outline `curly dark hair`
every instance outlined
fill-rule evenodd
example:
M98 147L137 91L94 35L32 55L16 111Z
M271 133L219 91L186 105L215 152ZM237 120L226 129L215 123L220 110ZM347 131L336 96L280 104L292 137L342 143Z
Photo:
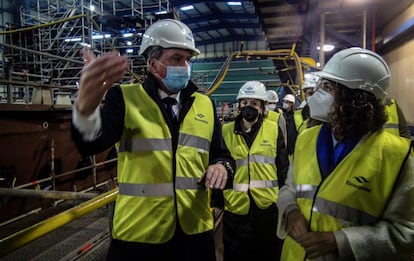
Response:
M332 111L328 116L330 125L337 140L342 140L347 137L362 136L371 132L374 132L382 128L388 117L385 112L385 106L371 93L357 89L351 89L338 84L335 90L335 99Z

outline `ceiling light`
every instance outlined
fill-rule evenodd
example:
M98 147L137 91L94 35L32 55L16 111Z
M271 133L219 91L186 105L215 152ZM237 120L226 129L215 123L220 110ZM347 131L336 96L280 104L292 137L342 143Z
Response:
M226 3L230 6L241 6L242 5L241 2L240 2L230 1L232 2L228 2Z
M187 5L189 6L184 6L180 8L182 11L188 11L194 9L194 6L192 5Z
M154 14L158 15L163 14L167 14L167 11L163 10L165 11L159 11Z
M329 52L335 49L335 46L331 44L325 44L323 47L323 51L325 52ZM317 46L317 50L320 50L320 46Z
M63 41L68 42L77 42L83 40L79 37L73 37L71 38L67 38Z

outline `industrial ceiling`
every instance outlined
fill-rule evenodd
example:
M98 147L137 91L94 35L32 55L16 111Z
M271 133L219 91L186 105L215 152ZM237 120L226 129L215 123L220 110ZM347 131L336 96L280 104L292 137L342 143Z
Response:
M144 7L143 17L153 19L161 16L156 14L162 11L173 13L191 28L195 36L197 46L201 49L205 57L215 57L226 56L229 51L235 51L241 48L255 50L295 49L300 56L310 56L317 60L319 43L332 44L338 50L352 46L361 46L372 50L380 41L379 36L383 27L403 10L412 3L412 0L291 0L265 0L243 1L217 1L195 0L191 1L175 0L165 1L147 0L138 2ZM104 7L109 13L113 8L113 1L104 1ZM131 1L114 1L119 5L128 6Z

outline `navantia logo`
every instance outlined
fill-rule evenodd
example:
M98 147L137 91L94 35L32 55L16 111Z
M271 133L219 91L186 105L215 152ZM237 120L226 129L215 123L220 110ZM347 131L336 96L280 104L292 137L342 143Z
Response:
M261 143L260 147L261 146L267 146L265 147L270 146L271 146L271 143L267 140L262 140Z
M356 177L352 177L352 180L348 180L346 181L346 185L350 186L359 190L362 190L367 192L371 192L371 189L367 186L369 186L369 180L362 176L358 176Z
M365 177L361 176L357 177L353 177L353 180L354 178L357 182L362 183L369 183L369 182Z
M245 88L245 93L252 94L250 93L255 93L253 87L251 86L247 86L249 87Z
M208 121L204 119L205 117L205 115L200 113L198 113L194 119L197 121L198 121L208 124Z
M186 38L188 41L193 41L193 37L192 33L187 33Z

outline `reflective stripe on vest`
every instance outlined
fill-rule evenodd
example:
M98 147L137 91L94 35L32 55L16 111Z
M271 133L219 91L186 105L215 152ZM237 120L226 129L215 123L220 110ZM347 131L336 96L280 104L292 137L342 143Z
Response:
M136 196L146 197L163 196L174 196L174 190L173 185L172 183L154 184L144 184L124 183L119 183L119 194L121 195Z
M171 139L140 139L126 138L125 140L121 141L119 147L118 151L121 152L128 152L149 151L162 151L164 150L171 151L172 149Z
M271 188L278 187L278 181L276 180L250 180L250 183L248 184L241 184L233 183L233 190L243 192L247 192L249 188Z
M276 202L278 192L277 171L275 163L277 147L276 147L278 132L278 128L277 123L268 120L264 120L251 147L249 148L241 135L234 134L234 122L228 123L223 125L223 136L227 146L236 162L236 171L232 189L223 190L224 197L225 209L235 214L244 215L249 211L250 200L248 190L256 204L259 208L264 209Z
M249 162L252 163L270 164L274 164L275 163L275 159L272 157L263 156L259 155L252 155L247 159L237 159L236 162L236 168L238 168L242 166L248 166Z
M194 136L187 134L180 134L178 144L185 146L193 147L206 152L209 152L210 145L210 141L206 139L204 139L200 137Z
M123 183L119 183L119 195L138 196L146 197L161 196L174 196L174 188L172 183L154 184L143 184ZM204 190L205 188L201 185L197 184L199 178L191 178L177 177L176 180L175 188L184 190L188 189L189 190Z

